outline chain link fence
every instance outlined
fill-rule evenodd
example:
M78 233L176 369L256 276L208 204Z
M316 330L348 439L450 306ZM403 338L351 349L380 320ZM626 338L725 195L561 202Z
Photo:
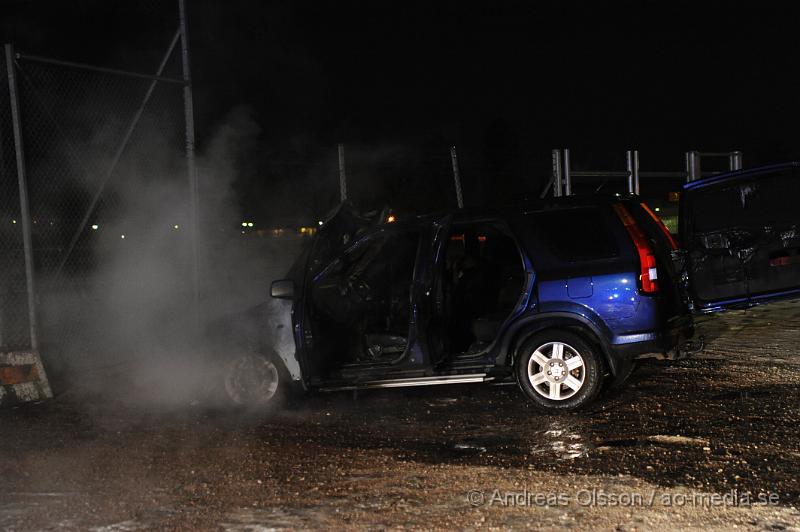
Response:
M42 345L57 350L82 344L80 336L92 330L91 324L103 321L97 314L108 311L96 299L130 281L123 276L110 277L102 274L103 265L160 232L153 224L164 223L161 213L136 212L137 208L147 210L150 202L138 197L149 184L157 182L163 190L185 188L187 172L184 159L175 154L181 154L184 136L182 85L27 60L22 57L17 62L31 210L33 243L41 321ZM185 231L175 235L172 250L188 251L179 255L186 272L190 271L188 244ZM186 201L178 201L174 206L174 226L188 228ZM102 285L115 282L115 287Z
M187 309L196 295L195 261L192 205L197 189L190 174L186 148L187 126L181 52L181 32L178 28L155 71L146 74L121 71L30 55L8 48L13 58L10 66L4 53L0 86L0 352L39 346L51 361L67 355L64 350L90 350L103 335L101 324L109 324L107 294L125 294L147 289L144 278L128 274L142 254L163 255L170 268L169 289ZM23 150L30 211L29 221L38 331L32 329L29 317L24 240L17 161L18 150ZM12 103L18 105L21 142L15 142ZM114 319L125 321L123 309ZM14 77L16 99L10 88Z

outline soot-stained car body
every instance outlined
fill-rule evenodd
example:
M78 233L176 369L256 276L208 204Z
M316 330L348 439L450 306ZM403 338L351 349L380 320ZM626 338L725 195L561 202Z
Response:
M800 213L791 205L798 199L797 164L788 164L717 176L686 184L681 197L680 246L652 211L636 197L601 196L556 198L488 209L465 210L387 222L386 216L361 217L344 203L321 228L285 279L273 282L263 346L226 376L230 390L252 388L238 398L268 404L288 381L306 390L338 390L514 380L535 404L548 411L573 410L593 401L605 383L621 384L630 373L636 359L652 356L673 359L699 347L693 336L692 314L747 306L800 295Z

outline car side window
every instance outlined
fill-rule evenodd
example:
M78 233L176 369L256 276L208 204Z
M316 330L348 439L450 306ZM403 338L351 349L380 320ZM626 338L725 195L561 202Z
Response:
M366 242L362 249L355 250L347 260L346 271L347 276L352 278L359 277L372 278L378 276L387 276L387 281L394 281L398 278L404 279L405 283L410 284L411 277L416 259L419 236L419 232L403 232L405 233L381 235Z
M605 218L599 208L574 208L532 213L528 215L532 230L543 243L560 259L571 262L611 258L619 255L619 249Z

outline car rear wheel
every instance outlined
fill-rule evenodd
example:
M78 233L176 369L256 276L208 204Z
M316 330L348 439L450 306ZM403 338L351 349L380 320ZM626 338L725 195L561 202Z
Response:
M553 330L536 334L522 345L516 357L516 371L518 382L522 390L537 407L550 412L567 411L578 409L590 403L600 391L602 378L602 362L596 348L575 333L561 330Z
M266 409L274 409L282 403L284 396L284 389L287 383L281 363L274 356L257 353L244 353L234 357L226 365L223 378L223 387L226 398L233 405L239 407L256 407Z

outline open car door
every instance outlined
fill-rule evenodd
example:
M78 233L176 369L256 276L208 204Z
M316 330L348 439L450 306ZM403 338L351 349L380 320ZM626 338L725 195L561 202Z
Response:
M800 297L800 176L800 162L772 166L714 176L685 184L681 201L680 236L686 255L686 269L690 295L697 311L710 312L732 308L743 308L783 298Z
M296 289L294 313L295 327L295 341L297 348L297 358L305 381L315 374L316 369L309 359L309 353L314 347L314 333L310 314L311 310L308 304L309 289L315 278L353 242L370 227L385 217L385 212L362 215L348 202L343 202L328 216L311 243L304 251L292 267L287 277L293 281Z
M316 274L369 227L385 220L388 209L383 211L364 214L357 212L349 202L344 202L339 205L318 230L314 243L309 254L307 267L312 276Z

